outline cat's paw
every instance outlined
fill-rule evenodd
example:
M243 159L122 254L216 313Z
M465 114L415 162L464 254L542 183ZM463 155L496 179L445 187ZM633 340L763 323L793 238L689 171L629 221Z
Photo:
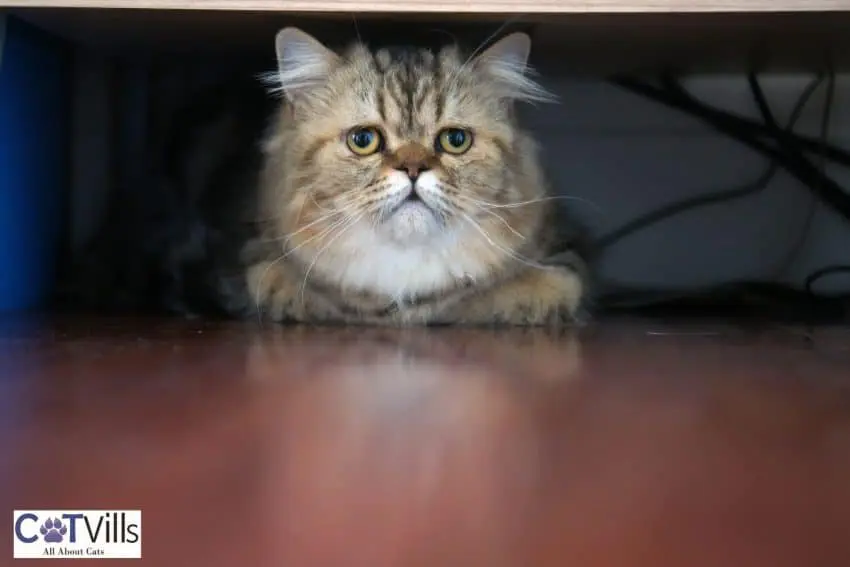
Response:
M515 278L472 299L461 307L463 322L535 326L540 325L561 325L579 323L584 290L583 279L571 268L563 266L546 266L548 267L531 269Z
M573 268L564 266L551 266L544 270L533 271L522 281L513 298L515 304L514 309L527 324L535 325L556 324L568 324L578 322L584 291L584 284L582 278Z
M280 262L268 261L263 261L250 266L246 276L248 290L259 315L268 317L275 321L297 320L296 303L299 287L295 285L293 279L287 276Z

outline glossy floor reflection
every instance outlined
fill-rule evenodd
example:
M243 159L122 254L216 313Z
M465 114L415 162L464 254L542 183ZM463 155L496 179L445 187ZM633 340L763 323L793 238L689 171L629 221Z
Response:
M0 327L0 440L0 524L9 534L12 508L142 508L144 564L159 566L476 567L574 566L589 567L802 567L850 565L850 329L741 329L714 325L602 324L573 333L522 331L261 328L256 325L125 320L6 321ZM0 539L0 565L11 564L11 537Z

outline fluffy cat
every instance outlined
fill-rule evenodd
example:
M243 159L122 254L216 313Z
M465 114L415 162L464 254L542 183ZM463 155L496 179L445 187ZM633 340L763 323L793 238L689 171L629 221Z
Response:
M469 58L454 46L434 50L410 48L369 50L362 42L335 52L300 30L288 27L276 35L277 71L267 77L214 90L211 96L193 96L186 111L177 113L152 177L117 195L107 226L96 240L99 250L86 252L64 291L66 302L88 309L102 307L148 311L154 308L191 315L270 318L277 321L363 323L385 325L460 324L558 325L575 321L585 299L587 284L577 226L549 193L533 139L517 125L516 103L550 101L550 95L530 78L526 64L530 48L529 36L515 32Z
M263 234L248 255L247 287L259 310L275 320L353 322L381 324L506 324L533 325L575 321L587 287L577 266L547 261L558 243L554 222L546 212L553 210L533 139L515 122L515 102L547 101L551 97L526 74L531 40L523 32L509 35L477 55L465 59L456 48L446 47L436 53L422 49L371 51L360 43L338 54L298 29L286 28L276 36L279 71L271 78L285 98L264 146L265 163L260 182L259 211L263 221Z

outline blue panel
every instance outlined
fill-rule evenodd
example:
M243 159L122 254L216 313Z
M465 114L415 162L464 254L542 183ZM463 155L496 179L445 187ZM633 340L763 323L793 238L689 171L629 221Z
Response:
M50 36L12 17L6 20L5 40L0 61L0 311L17 311L40 307L47 297L54 279L60 242L64 228L64 208L68 179L68 128L67 47Z

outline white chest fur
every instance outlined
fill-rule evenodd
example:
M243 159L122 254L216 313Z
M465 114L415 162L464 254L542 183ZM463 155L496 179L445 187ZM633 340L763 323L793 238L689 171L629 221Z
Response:
M486 277L490 265L477 247L470 245L468 239L473 235L457 230L443 233L425 243L403 245L383 237L366 223L358 223L346 231L325 261L321 261L321 272L344 289L358 290L384 295L396 300L401 300L408 297L433 293L456 286L456 282L463 279L477 281Z

